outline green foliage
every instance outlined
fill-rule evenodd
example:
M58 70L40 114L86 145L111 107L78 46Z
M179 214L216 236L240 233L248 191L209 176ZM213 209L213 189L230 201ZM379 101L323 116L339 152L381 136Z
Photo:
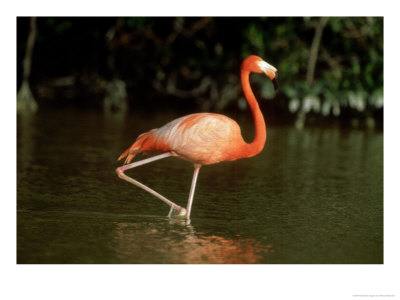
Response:
M165 97L182 99L187 103L197 103L204 109L217 111L232 107L246 108L240 85L239 70L242 59L252 53L264 58L279 69L280 89L278 96L285 103L287 111L298 115L298 123L303 125L307 115L312 114L323 117L332 116L337 117L348 110L359 116L372 114L383 107L383 17L329 17L325 24L321 18L306 17L302 18L282 18L274 17L252 18L195 18L173 17L156 18L146 17L116 18L50 18L38 18L38 43L34 57L41 67L34 69L34 75L51 76L59 73L63 75L91 70L106 78L108 74L116 74L127 83L130 96L144 103L150 98L145 94L152 91L161 103ZM271 99L275 96L272 86L259 76L253 76L254 89L262 98ZM312 45L318 46L315 67L310 62ZM27 21L22 18L18 18L19 25ZM323 33L318 36L318 29Z
M312 83L306 82L305 77L309 67L308 62L310 54L310 49L319 19L315 18L293 18L279 19L279 24L272 26L273 30L269 29L271 23L270 19L264 20L264 27L257 24L250 24L245 32L251 41L250 45L260 53L266 53L279 56L277 67L283 82L281 90L289 100L288 105L289 111L299 114L300 122L304 122L306 114L312 113L326 116L331 115L338 116L344 108L349 108L355 111L370 114L372 110L381 109L383 105L383 18L329 18L322 34L314 76ZM248 44L243 52L248 53Z

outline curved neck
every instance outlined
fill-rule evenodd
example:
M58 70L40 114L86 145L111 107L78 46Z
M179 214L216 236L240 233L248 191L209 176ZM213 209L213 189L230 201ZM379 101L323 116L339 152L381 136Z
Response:
M267 134L264 118L260 109L257 101L253 93L250 85L249 78L250 72L243 70L241 72L241 81L244 94L247 101L250 107L253 116L255 127L255 133L254 140L250 143L244 145L243 154L248 157L253 156L261 152L266 142Z

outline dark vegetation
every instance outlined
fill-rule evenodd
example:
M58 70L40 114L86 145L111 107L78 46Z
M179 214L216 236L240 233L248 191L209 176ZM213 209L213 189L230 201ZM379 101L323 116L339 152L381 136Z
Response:
M272 112L273 119L293 123L300 129L306 124L334 123L364 128L381 128L383 116L383 17L286 18L274 17L247 18L243 17L146 17L116 18L106 17L72 18L45 17L35 18L17 17L18 111L24 113L49 106L63 107L67 106L92 107L123 113L132 110L173 108L191 111L216 111L246 109L246 103L242 95L239 77L240 64L243 58L250 54L257 54L279 69L280 89L276 96L271 85L263 76L252 76L253 87L258 98L271 99L275 97L275 101L260 101L261 107Z

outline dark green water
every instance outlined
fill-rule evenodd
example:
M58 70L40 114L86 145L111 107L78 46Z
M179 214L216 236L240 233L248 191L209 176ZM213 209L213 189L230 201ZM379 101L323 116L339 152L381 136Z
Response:
M166 113L154 115L132 113L125 118L93 112L84 112L72 110L43 110L33 117L18 119L17 156L17 263L289 263L342 263L383 264L383 133L370 131L345 131L337 129L306 129L300 132L292 128L268 128L267 148L257 157L203 167L200 171L193 207L191 226L177 219L167 219L168 207L158 199L117 177L114 170L120 165L116 159L140 133L161 125L178 116ZM169 158L126 172L132 176L179 204L185 206L193 170L190 163L174 158ZM251 138L253 127L246 115L239 122L246 137Z

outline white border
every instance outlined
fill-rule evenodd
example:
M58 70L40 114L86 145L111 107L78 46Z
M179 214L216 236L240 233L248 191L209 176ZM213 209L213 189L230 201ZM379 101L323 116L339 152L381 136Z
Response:
M398 30L400 26L396 1L265 1L254 1L248 0L239 2L207 0L197 1L92 1L72 0L63 2L37 0L33 1L17 1L2 4L0 26L1 52L0 56L2 96L1 122L2 156L1 181L2 185L1 214L1 298L6 299L213 299L355 299L354 294L395 295L389 299L400 298L399 285L395 274L399 273L399 247L397 239L399 206L398 177L399 163L398 128L399 102L398 87L399 53ZM16 134L15 121L16 73L15 69L16 59L16 16L28 16L32 15L45 16L60 15L69 16L118 15L172 15L253 16L264 15L287 16L341 16L385 16L385 52L384 56L385 102L385 237L385 265L255 265L251 266L191 265L187 266L131 265L118 266L114 265L34 265L30 266L16 265L15 197L16 193Z

